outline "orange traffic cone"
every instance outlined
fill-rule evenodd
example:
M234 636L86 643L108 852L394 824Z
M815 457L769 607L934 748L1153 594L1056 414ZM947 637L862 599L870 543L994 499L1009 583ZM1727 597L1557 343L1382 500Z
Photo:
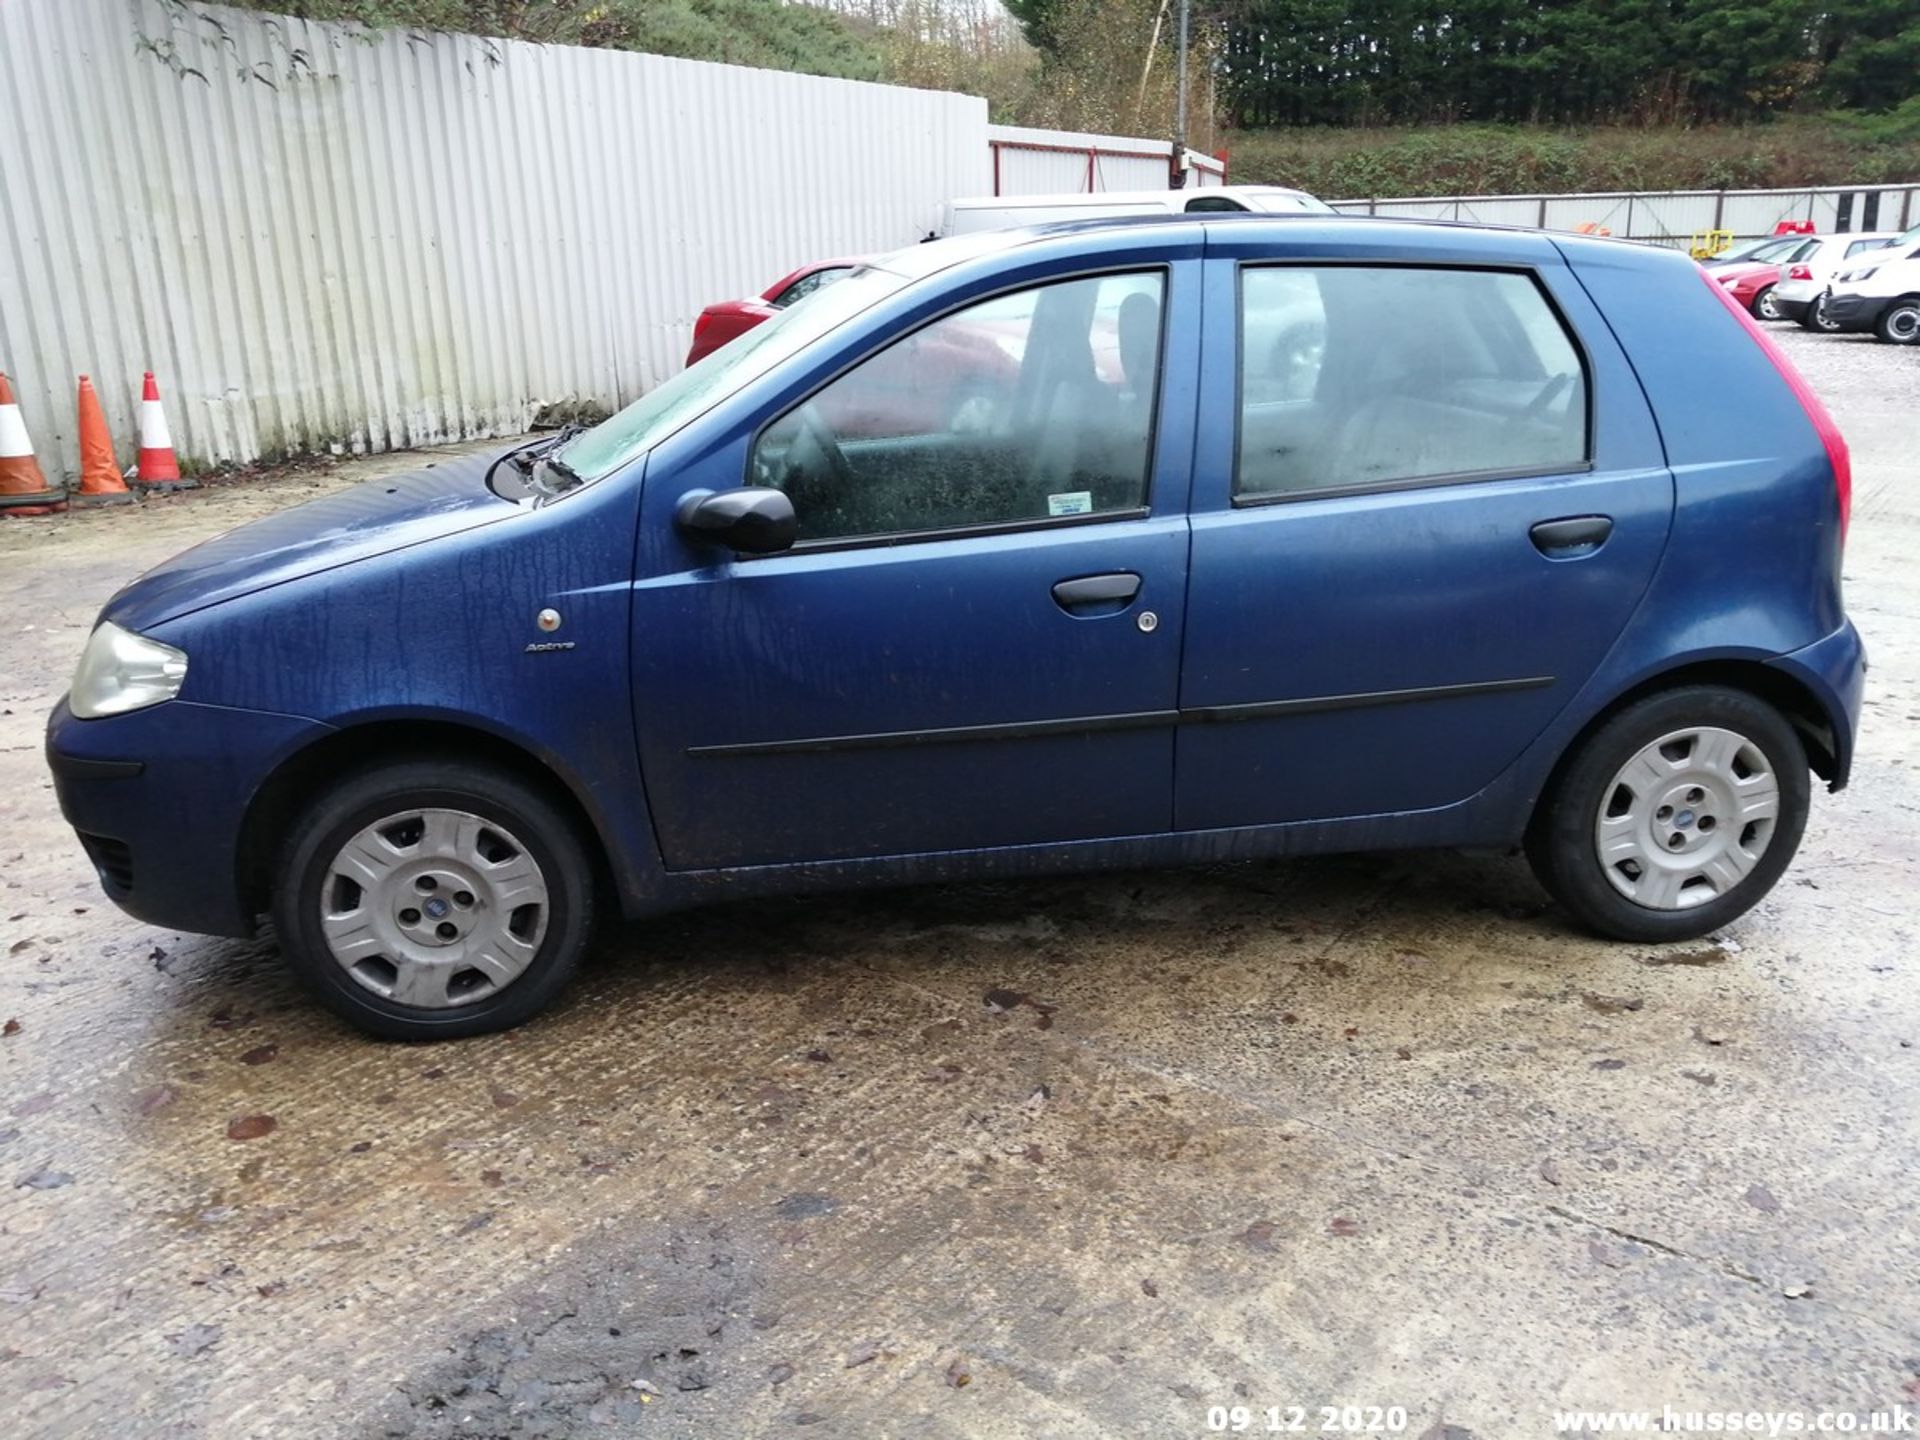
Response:
M143 392L139 418L139 451L135 483L143 492L168 491L192 488L199 482L182 479L154 373L145 371Z
M133 497L122 477L115 457L110 433L98 396L89 376L81 375L78 389L78 428L81 469L79 488L74 497L76 503L88 506L101 506L131 502Z
M67 502L62 492L49 487L34 454L31 442L9 381L4 374L0 374L0 515L22 516L45 515L64 510Z

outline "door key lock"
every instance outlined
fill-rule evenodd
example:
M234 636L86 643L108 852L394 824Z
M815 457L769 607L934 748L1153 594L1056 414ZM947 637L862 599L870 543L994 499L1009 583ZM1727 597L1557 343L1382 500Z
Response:
M1139 630L1143 633L1152 633L1157 629L1159 622L1157 614L1150 610L1140 612L1136 622Z

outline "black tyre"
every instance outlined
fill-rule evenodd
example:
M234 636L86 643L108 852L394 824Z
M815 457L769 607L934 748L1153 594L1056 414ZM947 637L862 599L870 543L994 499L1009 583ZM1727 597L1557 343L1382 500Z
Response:
M1539 804L1527 840L1527 855L1540 882L1584 925L1608 937L1637 942L1677 941L1705 935L1743 914L1768 892L1788 865L1801 839L1809 808L1810 784L1804 748L1792 727L1772 706L1744 692L1713 686L1691 686L1654 694L1625 708L1582 741Z
M1774 292L1775 286L1769 285L1756 294L1751 306L1751 312L1756 318L1767 321L1783 319Z
M1909 296L1896 300L1883 311L1876 323L1875 334L1884 342L1903 345L1920 344L1920 297Z
M1810 303L1797 322L1804 328L1819 333L1838 333L1840 327L1827 315L1826 297L1823 293Z
M285 841L277 870L273 912L283 952L295 973L336 1013L376 1037L400 1040L453 1039L513 1027L542 1010L566 984L590 940L594 867L576 827L542 792L509 773L457 761L406 761L347 777L308 807Z

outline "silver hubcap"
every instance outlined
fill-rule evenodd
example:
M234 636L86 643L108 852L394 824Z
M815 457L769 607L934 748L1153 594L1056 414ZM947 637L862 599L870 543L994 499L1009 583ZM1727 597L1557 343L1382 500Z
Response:
M1772 289L1768 289L1760 296L1757 307L1761 318L1774 319L1778 318L1779 312L1777 299Z
M1644 747L1619 770L1604 795L1595 825L1596 851L1609 882L1629 900L1655 910L1679 910L1705 904L1731 891L1752 871L1771 841L1779 809L1779 785L1762 750L1747 738L1723 728L1699 727L1675 731Z
M331 955L358 984L381 997L410 1006L440 1009L472 1004L492 996L519 978L537 954L549 920L549 890L538 865L519 839L494 822L454 809L422 809L396 813L364 828L343 846L330 863L321 896L321 923Z
M1920 308L1904 307L1897 310L1888 318L1888 331L1897 341L1910 342L1920 335Z

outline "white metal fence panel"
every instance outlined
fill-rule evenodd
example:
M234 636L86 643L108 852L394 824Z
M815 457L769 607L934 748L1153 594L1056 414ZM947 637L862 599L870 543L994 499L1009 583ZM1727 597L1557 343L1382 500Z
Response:
M1460 200L1457 205L1455 218L1473 223L1501 225L1533 225L1538 221L1538 203L1522 199L1489 197Z
M1536 222L1544 228L1573 231L1589 225L1620 235L1626 234L1632 219L1630 212L1632 197L1619 195L1557 197L1548 199L1545 204L1544 218Z
M1676 193L1637 195L1631 198L1631 213L1625 231L1617 228L1615 234L1630 233L1633 238L1686 243L1694 232L1713 228L1715 196L1711 193Z
M1779 221L1812 222L1819 232L1903 229L1920 222L1920 185L1757 191L1698 191L1352 199L1331 202L1341 211L1531 226L1568 231L1587 225L1603 227L1620 237L1684 246L1694 233L1721 228L1742 239L1772 234Z
M755 290L808 259L894 248L924 236L945 200L989 188L985 102L977 98L616 52L355 30L196 4L178 8L151 0L3 0L0 12L0 349L49 472L74 468L74 376L93 374L117 437L130 437L141 371L158 371L182 456L205 463L337 448L371 450L522 431L547 406L624 404L679 368L700 305ZM135 43L142 34L174 54L173 66Z

